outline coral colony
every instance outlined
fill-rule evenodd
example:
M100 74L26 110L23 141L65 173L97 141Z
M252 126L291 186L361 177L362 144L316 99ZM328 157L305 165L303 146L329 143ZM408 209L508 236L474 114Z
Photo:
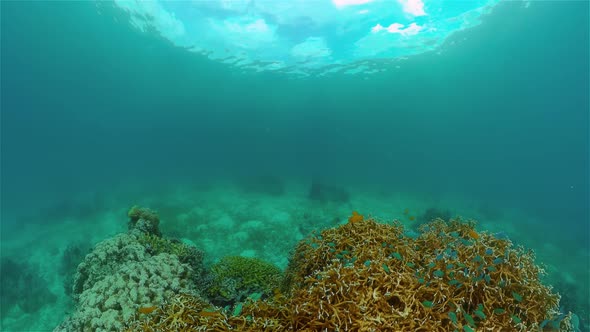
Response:
M55 330L58 331L344 331L578 331L579 319L575 314L559 313L559 296L540 280L544 273L543 269L534 263L534 252L512 244L508 239L477 231L473 221L436 219L421 226L417 236L407 236L402 225L396 221L385 223L353 212L346 224L311 234L296 246L286 271L254 258L227 257L207 268L203 265L203 253L192 246L162 237L158 229L159 219L155 211L134 206L129 212L129 231L99 243L78 267L72 291L78 309Z

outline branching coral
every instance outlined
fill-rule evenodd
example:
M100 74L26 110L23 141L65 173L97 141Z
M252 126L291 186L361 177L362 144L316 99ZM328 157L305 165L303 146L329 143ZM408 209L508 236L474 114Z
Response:
M418 217L415 223L412 224L412 228L415 230L419 230L420 226L427 223L431 222L437 219L441 219L447 221L449 221L452 217L452 213L450 210L437 208L436 207L432 207L427 209L420 215Z
M534 254L505 240L497 239L486 233L476 233L472 222L463 223L457 220L447 223L439 219L422 227L420 236L416 239L405 237L400 224L386 225L369 220L347 224L337 228L326 230L299 244L288 271L288 289L294 290L291 298L297 316L293 319L295 329L325 329L382 330L388 326L396 330L422 330L429 331L444 330L509 329L526 331L539 328L541 324L556 320L559 297L539 281L544 271L534 263Z
M264 301L248 299L245 303L239 305L240 310L230 313L218 307L214 306L205 300L197 296L186 294L179 294L152 313L148 315L137 314L129 323L126 332L166 332L189 331L216 331L220 332L229 331L274 332L291 331L286 323L289 318L289 311L284 298Z
M421 227L418 238L406 236L400 223L380 223L370 218L357 218L349 223L314 234L298 244L285 275L281 291L276 290L265 297L237 299L232 310L218 308L203 299L188 295L175 295L165 304L145 318L137 317L130 326L130 331L462 331L512 331L553 330L575 331L577 316L558 313L559 296L539 280L544 270L534 263L534 253L513 245L509 240L496 238L488 233L476 231L474 222L436 220ZM216 272L222 282L236 277L225 267ZM231 258L237 261L220 265L249 265L237 258ZM277 279L260 281L269 285Z
M199 321L200 312L211 306L205 301L198 297L185 294L179 294L157 309L148 313L142 313L140 309L129 323L126 331L142 331L146 332L151 331L184 331L187 327L196 325Z
M532 328L538 328L538 324L557 316L559 296L551 292L551 288L542 284L540 278L544 273L543 269L534 263L534 253L521 247L514 247L511 242L505 239L497 239L487 233L474 233L473 223L461 223L456 220L446 223L440 219L422 227L422 234L416 241L417 247L429 249L423 251L420 274L431 287L441 289L441 295L446 297L446 302L439 299L433 309L441 313L450 310L456 313L458 322L451 321L455 327L468 325L472 328L491 328L501 326L514 326L514 328L528 330Z

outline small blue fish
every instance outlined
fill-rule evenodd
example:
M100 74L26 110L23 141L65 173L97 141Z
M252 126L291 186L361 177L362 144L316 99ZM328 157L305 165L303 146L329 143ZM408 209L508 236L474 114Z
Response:
M501 232L494 233L493 236L498 239L507 240L509 239L508 235L504 232L501 231Z
M498 257L493 260L493 264L502 264L504 261L504 259L500 257Z

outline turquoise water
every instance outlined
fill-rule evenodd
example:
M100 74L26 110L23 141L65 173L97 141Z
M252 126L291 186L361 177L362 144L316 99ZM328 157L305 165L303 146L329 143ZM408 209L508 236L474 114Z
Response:
M413 56L399 64L377 61L370 66L384 70L372 75L337 73L323 77L293 77L280 73L247 71L222 64L177 47L149 32L139 32L128 25L125 15L112 8L102 9L100 16L93 2L2 2L1 98L2 308L2 331L53 330L73 309L64 285L91 246L126 229L126 209L138 203L160 211L162 233L195 243L211 262L228 254L259 257L285 268L292 247L313 229L334 226L347 219L352 210L413 225L403 210L417 217L433 207L478 220L480 229L506 233L515 242L535 250L539 261L547 265L547 279L562 296L562 310L576 312L587 330L590 303L589 202L589 85L588 2L576 1L544 1L525 6L516 2L501 3L480 25L453 35L438 51ZM309 191L313 184L321 186L326 193L320 200Z

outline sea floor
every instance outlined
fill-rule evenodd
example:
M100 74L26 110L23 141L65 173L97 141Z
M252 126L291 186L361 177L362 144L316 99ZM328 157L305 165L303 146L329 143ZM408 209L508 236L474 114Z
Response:
M93 245L116 234L127 230L127 209L136 204L158 210L161 219L160 228L164 235L192 243L205 252L207 262L212 262L226 255L238 255L261 258L283 268L287 266L290 253L296 244L313 230L332 227L345 222L353 211L387 222L397 219L410 229L427 217L426 212L432 208L468 219L478 220L478 229L507 235L516 243L536 251L538 261L546 265L547 279L562 294L565 310L575 311L587 327L589 307L590 255L587 248L569 240L567 232L557 226L548 234L549 226L539 226L539 221L519 211L487 206L459 197L436 198L400 193L390 194L358 188L329 188L337 192L311 199L309 184L291 183L271 189L234 182L204 186L176 188L149 194L121 195L98 208L80 209L83 213L48 213L30 213L26 223L3 222L1 248L2 260L8 259L19 264L34 285L33 289L45 289L43 298L33 294L23 294L19 298L6 296L16 286L6 283L9 277L7 269L2 271L2 316L0 331L49 331L56 327L72 309L72 303L64 288L64 281L75 267L72 257L81 257ZM349 196L342 197L339 192L348 192Z

